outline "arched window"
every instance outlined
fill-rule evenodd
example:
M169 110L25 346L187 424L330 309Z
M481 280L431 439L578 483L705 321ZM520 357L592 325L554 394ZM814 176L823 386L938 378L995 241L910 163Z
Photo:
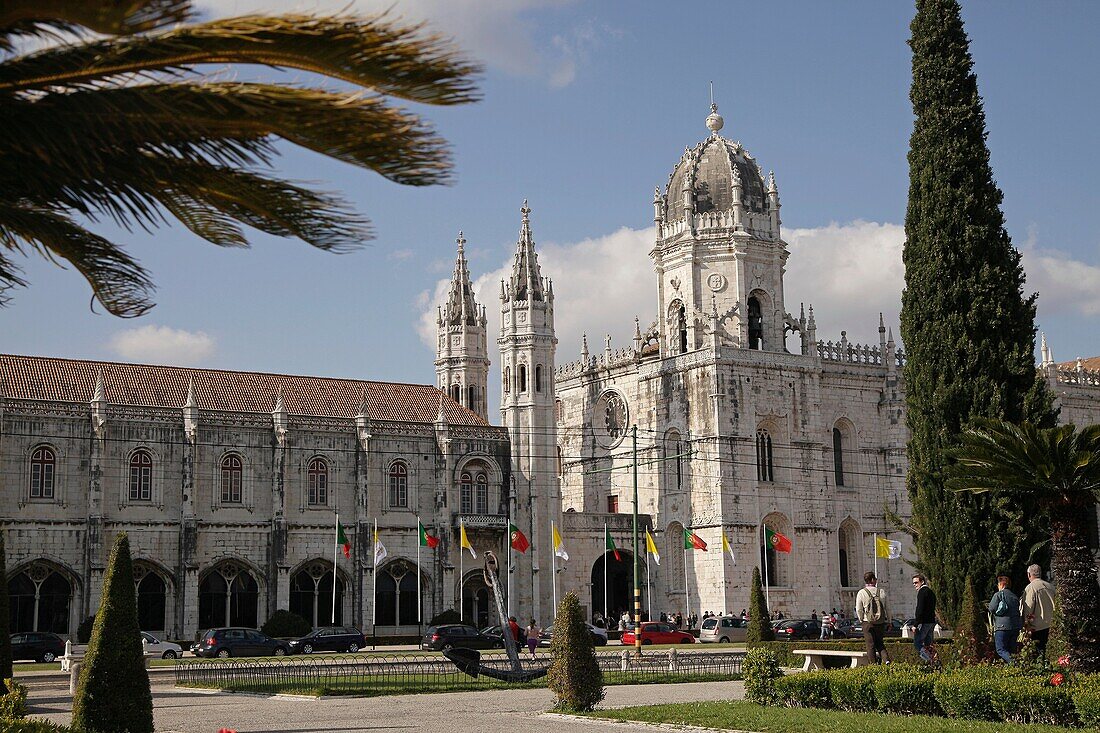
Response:
M560 424L564 422L564 405L561 399L557 399L554 406L555 418L556 422Z
M463 472L460 477L460 498L461 512L467 514L473 512L473 482L472 475L468 472Z
M151 497L151 484L152 462L151 454L145 449L139 449L131 455L129 466L129 499L133 501L149 501Z
M764 346L764 329L761 305L759 299L751 296L748 300L748 324L749 348L755 350L763 350Z
M683 489L684 469L684 449L680 433L676 430L669 430L665 437L665 452L668 489L679 490Z
M543 391L542 374L542 365L536 365L535 370L535 391L540 393Z
M521 363L518 367L518 377L519 381L518 390L521 393L527 393L527 366Z
M478 514L488 514L488 481L486 473L480 471L476 477L475 509Z
M403 562L398 561L379 569L376 590L375 601L378 626L410 625L414 626L418 624L416 575L415 570Z
M459 404L462 404L462 395L461 397L462 388L460 384L454 384L451 388L451 398Z
M392 464L389 474L389 506L396 508L406 508L408 505L408 473L406 464L402 461L396 461Z
M139 628L143 631L164 631L167 627L165 623L167 586L163 578L144 562L135 562L133 567L137 596L137 607Z
M766 429L759 429L756 434L756 455L758 474L758 480L763 481L774 481L773 457L772 442L770 435Z
M64 634L69 633L70 602L73 594L72 584L53 566L44 562L36 561L7 581L10 603L10 632L50 632Z
M685 353L688 349L688 334L685 307L681 301L677 300L671 304L669 311L669 321L672 344L671 343L673 353Z
M475 385L470 385L467 387L468 399L468 408L472 411L478 411L478 387Z
M839 427L834 426L832 433L834 472L835 485L839 487L845 486L844 465L844 434Z
M30 498L54 498L55 491L56 454L52 448L45 446L40 446L32 451L30 466L30 481L29 492Z
M249 571L237 563L229 561L216 566L199 582L199 626L204 629L227 626L257 627L257 618L259 589L255 579Z
M290 589L289 610L310 621L313 627L327 626L333 623L333 584L334 576L331 563L318 560L300 570L292 576ZM342 610L344 596L346 591L343 579L336 576L336 595L335 624L340 626L343 622Z
M242 488L243 466L240 456L234 454L229 454L224 457L221 463L221 491L223 503L240 503L242 499Z
M309 460L307 468L307 500L309 505L326 505L328 500L328 486L329 478L327 461L321 457L315 457Z
M505 394L509 393L511 389L511 369L507 365L504 369L503 382L503 390Z
M853 563L858 562L860 555L861 533L857 524L849 518L841 524L838 535L839 565L839 579L842 587L851 587L858 584L857 574L852 573Z

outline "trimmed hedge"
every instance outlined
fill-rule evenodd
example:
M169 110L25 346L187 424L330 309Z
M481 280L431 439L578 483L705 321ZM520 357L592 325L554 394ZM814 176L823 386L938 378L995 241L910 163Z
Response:
M853 639L838 641L781 641L748 643L749 648L763 647L773 651L781 667L802 667L805 660L803 656L793 654L794 649L824 649L854 651L864 651L864 641ZM911 640L891 639L886 642L887 654L892 663L919 665L924 664ZM947 666L954 655L950 640L937 640L936 645L942 662ZM849 660L844 659L834 662L839 666L847 667Z
M875 692L875 683L878 677L884 670L882 666L874 665L848 670L836 670L830 678L830 690L834 706L845 711L858 712L871 712L879 709Z
M874 683L874 691L879 710L886 712L907 715L942 715L943 711L935 696L934 690L936 675L920 668L909 665L892 664L887 673L879 674Z
M774 698L777 704L788 707L825 708L832 708L833 704L830 688L830 671L815 671L807 673L791 675L779 678L774 681Z
M1036 723L1067 726L1076 725L1077 719L1072 696L1069 689L1062 687L1050 687L1035 678L1001 679L991 700L993 708L1003 721L1015 723Z
M312 629L309 621L301 616L288 610L281 609L274 612L265 622L261 628L263 633L273 638L297 638L309 634Z
M969 719L994 721L1000 719L992 704L992 696L997 692L988 680L988 669L968 668L967 670L941 675L936 680L934 689L936 698L945 714L950 717Z
M75 733L73 729L46 721L33 719L22 719L6 725L4 729L5 733Z
M1073 693L1073 700L1078 718L1082 726L1100 728L1100 680L1096 680L1097 684L1082 687Z
M747 700L762 705L772 704L775 698L775 682L783 678L783 674L774 652L769 649L761 647L750 648L742 662L742 672Z

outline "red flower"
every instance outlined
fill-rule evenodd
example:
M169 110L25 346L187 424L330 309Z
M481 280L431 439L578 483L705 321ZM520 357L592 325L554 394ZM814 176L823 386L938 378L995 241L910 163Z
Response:
M1068 655L1064 655L1058 658L1057 663L1060 666L1068 666L1070 662Z
M1059 686L1063 683L1065 678L1062 673L1059 672L1052 675L1050 679L1050 684L1053 686Z
M223 728L218 731L218 733L238 733L234 730L226 728Z

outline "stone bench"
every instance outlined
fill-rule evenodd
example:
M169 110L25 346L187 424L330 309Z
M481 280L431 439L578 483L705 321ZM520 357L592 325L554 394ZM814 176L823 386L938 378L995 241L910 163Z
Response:
M867 664L866 654L862 651L819 649L801 649L792 651L796 655L804 655L806 659L802 669L808 671L819 669L825 669L824 657L835 657L851 659L850 668L855 668Z
M59 658L62 671L71 671L75 665L82 663L87 649L87 645L77 645L72 643L72 641L66 641L65 648L65 654ZM150 660L160 658L156 654L145 651L146 646L143 639L142 644L146 668L150 668Z

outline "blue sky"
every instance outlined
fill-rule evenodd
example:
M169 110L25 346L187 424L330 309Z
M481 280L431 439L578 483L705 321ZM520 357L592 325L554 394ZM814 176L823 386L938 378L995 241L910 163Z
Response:
M126 245L154 274L158 306L145 317L128 321L89 311L90 292L79 276L38 259L25 260L26 287L0 315L4 352L432 383L434 305L453 264L455 236L461 228L494 327L500 274L514 249L523 198L530 199L535 240L558 295L559 362L577 358L582 331L600 344L605 333L624 346L637 313L645 324L653 319L655 285L649 261L653 186L663 185L684 148L704 138L710 80L726 124L723 135L741 141L778 179L790 255L786 291L788 308L813 302L822 339L874 340L880 310L895 330L902 275L900 256L908 180L905 159L912 120L908 99L910 2L556 2L552 0L398 0L394 14L428 19L486 65L480 103L459 108L417 107L454 146L455 185L423 189L402 188L367 172L286 146L280 172L342 194L373 220L378 237L361 251L340 257L254 232L251 251L221 250L174 226L148 234L100 229ZM1100 241L1092 215L1100 202L1095 124L1098 110L1094 72L1100 65L1100 5L1090 2L1004 2L964 2L964 13L988 120L994 173L1004 192L1009 233L1024 255L1030 289L1040 291L1039 321L1059 361L1100 354ZM210 14L344 8L349 3L219 0L202 6ZM392 5L387 1L351 3L363 11Z

